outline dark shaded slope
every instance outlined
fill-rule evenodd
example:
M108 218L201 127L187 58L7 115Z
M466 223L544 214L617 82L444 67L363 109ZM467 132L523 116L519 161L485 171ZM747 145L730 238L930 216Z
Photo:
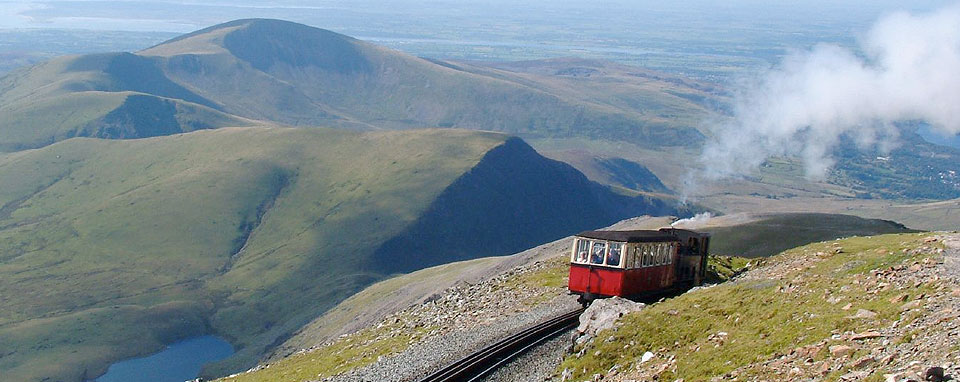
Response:
M701 228L713 235L710 252L717 254L750 257L762 257L771 256L791 248L815 242L854 236L868 236L882 234L916 232L896 222L877 219L867 219L849 215L814 213L787 213L765 215L754 221L727 226Z
M305 25L274 20L257 19L248 21L246 27L228 34L224 37L223 45L238 58L248 62L256 69L266 72L276 64L283 64L297 67L312 66L323 70L342 74L361 73L370 73L372 66L364 52L357 47L354 39L326 30L309 27Z
M608 174L614 184L617 184L633 190L655 192L672 193L660 180L660 179L647 168L639 163L620 158L602 158L596 160L597 166Z
M70 84L66 90L77 91L96 91L115 92L130 91L144 93L169 98L173 98L199 104L216 109L220 108L216 104L188 90L182 86L170 80L157 65L156 60L129 53L107 53L82 56L78 57L66 67L67 72L99 72L106 76L104 81L77 82Z
M584 175L565 163L546 159L521 140L514 138L487 153L481 162L444 191L418 220L400 235L389 240L377 249L372 267L381 272L406 272L438 264L480 257L509 254L580 231L605 226L624 218L647 214L660 215L687 213L661 200L621 195L588 180Z
M120 106L76 132L75 136L81 136L114 139L142 138L168 135L215 127L214 115L191 120L185 118L182 122L178 117L178 103L172 100L145 95L129 95Z

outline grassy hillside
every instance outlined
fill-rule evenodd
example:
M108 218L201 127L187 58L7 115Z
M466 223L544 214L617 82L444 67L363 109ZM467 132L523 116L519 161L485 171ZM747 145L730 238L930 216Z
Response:
M900 234L855 238L812 244L787 251L766 261L737 281L685 294L623 317L619 328L598 333L597 339L567 358L560 367L579 379L598 373L613 380L646 379L700 381L720 377L753 380L779 375L784 380L882 380L882 374L922 371L930 365L942 365L935 359L950 359L956 355L956 346L944 339L940 328L951 321L949 309L935 314L938 304L949 298L951 285L933 275L943 259L943 247L928 238L931 234ZM916 339L926 337L941 343L936 352L929 353L929 343L918 344ZM651 360L640 362L646 351L655 355Z
M344 252L362 258L366 248L398 231L460 174L478 163L488 149L503 143L504 136L450 132L389 133L362 135L327 130L231 129L214 132L135 141L72 140L40 150L7 155L0 163L2 217L0 279L4 306L0 312L0 331L6 334L24 333L24 328L39 327L37 336L18 343L14 356L3 357L4 369L19 377L52 376L76 381L85 368L92 373L105 366L102 358L117 358L151 350L151 346L124 342L143 325L159 329L141 340L155 346L176 336L211 330L230 338L252 357L279 335L296 327L298 314L309 318L379 276L334 258ZM54 363L48 357L69 343L85 350ZM129 320L118 319L108 324L109 315L96 314L103 309L131 309ZM61 374L35 374L37 364L56 364ZM58 339L49 329L68 327L71 337ZM179 322L177 315L200 315L204 319ZM159 315L171 322L152 320L158 309L176 314ZM115 336L107 334L118 325L125 328Z
M218 106L190 92L169 80L150 59L127 53L63 57L16 71L0 79L0 111L5 117L0 123L0 153L40 147L65 139L78 136L109 138L136 138L166 135L196 130L232 126L250 126L253 122L216 110Z
M359 289L390 274L464 258L516 252L529 245L648 211L677 212L661 201L618 195L591 182L568 166L542 158L521 141L498 134L446 129L363 133L326 129L232 128L137 140L73 139L39 149L0 155L0 322L0 340L14 349L0 359L0 366L17 380L75 380L100 373L109 361L150 351L175 339L209 331L226 337L239 348L237 355L214 368L211 372L233 371L251 364L276 342ZM486 241L451 246L447 236L422 236L418 254L390 250L389 242L420 232L425 223L477 232L497 224L507 231L528 233L501 237L491 251ZM551 205L554 221L538 220L545 212L541 196L553 194L568 205ZM503 220L497 201L510 201L532 207L508 212L514 219ZM470 212L473 206L488 203L485 213ZM531 223L541 224L543 229L527 230Z
M163 58L164 71L173 79L196 92L223 105L229 111L239 115L297 125L318 123L393 128L432 126L492 130L528 136L584 135L628 139L639 142L659 137L668 138L671 145L687 144L679 136L701 138L690 118L703 114L702 106L677 94L692 94L696 97L709 98L708 93L681 82L670 82L656 78L640 78L623 75L607 77L644 95L625 96L627 90L603 100L582 97L582 91L574 87L543 84L506 72L478 71L457 63L433 62L383 48L328 31L277 20L240 20L199 31L140 52L143 56ZM251 103L249 90L256 88L261 96ZM611 102L616 98L627 98L631 101ZM210 81L209 76L216 76L220 81Z
M711 98L712 89L672 77L611 64L555 61L542 64L575 73L581 65L607 66L608 74L594 76L586 82L567 78L533 77L525 73L447 62L433 62L317 28L284 21L255 19L226 23L188 34L138 53L114 53L64 57L13 72L0 79L0 109L17 121L0 127L0 150L10 151L36 147L97 128L100 117L118 107L118 98L107 104L101 92L133 92L211 109L209 119L200 120L208 128L245 124L241 119L224 124L220 119L234 116L297 126L334 126L367 129L398 129L424 127L451 127L508 132L526 137L584 136L633 141L639 144L696 145L702 138L694 123L705 111L703 100ZM127 130L143 133L143 120L129 119ZM45 121L44 111L66 111L67 116ZM104 134L107 139L132 137ZM172 132L149 129L156 134ZM37 111L37 103L48 105Z
M680 190L696 160L706 135L704 118L723 118L727 93L714 85L614 63L569 58L508 63L479 63L421 59L321 29L279 20L250 19L234 21L191 33L137 53L113 53L59 58L0 78L0 109L8 118L0 126L0 151L38 147L73 136L116 138L142 137L226 126L251 125L250 119L297 126L328 126L361 129L402 129L422 127L454 127L505 132L536 140L536 148L552 152L560 141L606 163L574 163L593 179L637 190L638 169L629 162L643 163L671 189L707 198L714 190ZM925 143L906 124L901 135L905 143L891 153L863 152L847 145L837 151L838 166L825 183L806 179L796 160L774 158L753 176L718 188L731 194L780 197L807 194L823 197L908 199L946 199L960 196L960 181L954 175L960 152ZM156 97L140 116L139 107L120 109L122 93Z

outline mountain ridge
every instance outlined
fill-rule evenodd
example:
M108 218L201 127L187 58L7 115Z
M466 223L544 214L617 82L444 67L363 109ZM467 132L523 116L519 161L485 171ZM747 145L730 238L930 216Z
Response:
M538 85L519 74L497 73L418 58L323 29L285 21L265 19L244 19L217 25L172 39L136 53L109 53L59 58L0 77L0 109L11 111L28 100L49 102L59 96L81 97L91 91L121 92L132 91L205 106L239 118L280 125L345 127L355 129L402 129L426 127L453 127L504 132L524 137L547 136L583 136L625 139L643 144L692 145L703 138L689 120L676 116L704 114L704 107L674 94L697 93L692 98L710 96L701 90L676 82L618 76L616 80L631 83L631 92L620 92L615 98L631 100L626 103L594 96L583 98L573 86ZM23 137L0 128L0 147L37 147L22 144ZM45 135L41 142L59 141L59 135ZM23 122L29 129L42 130L38 123ZM27 113L19 119L26 122L37 115ZM662 98L671 100L665 103L652 101ZM210 123L211 128L230 126Z

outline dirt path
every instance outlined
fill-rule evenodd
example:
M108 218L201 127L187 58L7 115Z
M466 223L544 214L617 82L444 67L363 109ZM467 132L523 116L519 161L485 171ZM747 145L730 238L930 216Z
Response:
M944 276L951 279L956 283L960 283L960 234L954 233L950 234L944 235L942 239L945 246L943 270L944 272Z

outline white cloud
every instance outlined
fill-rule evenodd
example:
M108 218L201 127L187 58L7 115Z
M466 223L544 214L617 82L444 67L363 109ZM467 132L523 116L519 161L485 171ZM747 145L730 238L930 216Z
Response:
M874 146L886 151L896 145L897 133L892 122L907 120L924 120L943 132L954 134L960 133L960 6L953 6L928 14L895 13L878 20L860 43L859 53L833 45L819 45L810 50L790 54L781 64L744 83L736 93L732 121L711 125L712 139L706 144L701 160L705 169L702 176L709 178L748 174L770 156L797 156L803 159L808 177L823 177L833 164L830 153L843 134L850 136L862 147Z

